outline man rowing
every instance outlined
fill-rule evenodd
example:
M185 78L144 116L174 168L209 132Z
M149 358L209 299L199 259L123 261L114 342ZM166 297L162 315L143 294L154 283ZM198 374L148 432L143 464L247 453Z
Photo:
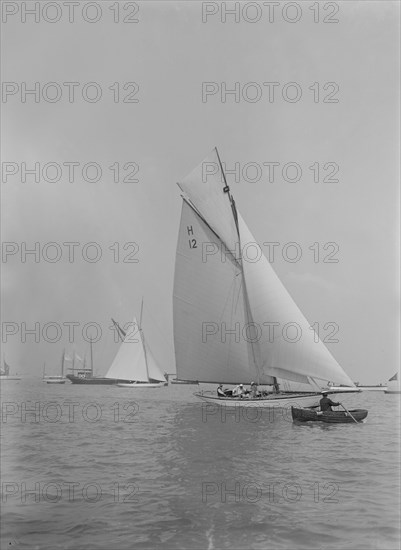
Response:
M323 397L320 400L320 408L322 412L331 411L332 411L332 406L338 406L342 403L338 402L333 402L328 396L328 391L322 391L321 393Z

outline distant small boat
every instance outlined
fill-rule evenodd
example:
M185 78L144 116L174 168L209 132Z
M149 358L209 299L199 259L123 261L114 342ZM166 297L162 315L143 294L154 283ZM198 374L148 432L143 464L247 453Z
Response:
M45 376L47 377L43 380L48 384L65 384L66 380L64 377L59 376L55 375L56 376Z
M362 391L385 391L387 388L387 386L383 385L379 384L381 385L357 385L357 388L359 388L361 392Z
M316 411L310 408L299 408L291 407L292 417L294 421L304 422L311 421L318 421L328 423L355 423L354 419L358 422L360 422L367 417L369 411L362 409L358 409L347 411L326 411L324 412Z
M10 370L10 366L8 365L3 356L3 367L0 366L0 379L1 381L12 380L21 380L21 377L10 375L9 374Z
M44 363L43 374L43 382L47 383L48 384L65 384L66 380L64 376L64 368L65 354L65 350L63 350L63 352L61 362L61 375L46 375L45 372L45 365Z
M340 386L334 385L329 385L327 386L330 392L343 393L358 393L362 391L362 390L360 386L354 387L350 387L339 385Z
M383 391L387 394L399 394L401 393L399 380L398 379L398 373L395 373L389 380L387 386L387 388Z

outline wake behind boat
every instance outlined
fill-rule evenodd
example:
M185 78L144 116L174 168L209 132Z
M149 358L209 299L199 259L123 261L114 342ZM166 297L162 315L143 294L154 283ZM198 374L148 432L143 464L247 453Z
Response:
M316 405L320 390L332 381L342 389L329 392L358 391L354 384L314 332L268 262L237 209L226 180L217 150L215 148L210 155L182 181L178 184L183 193L183 201L176 257L173 304L174 308L174 338L178 379L212 383L237 384L253 380L264 386L272 386L275 390L258 399L236 399L211 395L205 392L194 394L200 399L223 406L260 407L285 407L290 404ZM255 255L256 246L257 262L250 251ZM279 388L287 386L284 392Z

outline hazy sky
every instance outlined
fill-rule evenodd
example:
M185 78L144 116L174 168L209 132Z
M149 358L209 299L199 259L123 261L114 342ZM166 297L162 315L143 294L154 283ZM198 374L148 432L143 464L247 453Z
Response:
M102 327L102 337L94 347L96 372L105 374L117 349L110 326L110 316L124 323L139 315L142 295L145 301L143 324L147 337L164 371L175 372L172 323L172 290L181 201L177 182L195 167L216 145L228 171L238 166L242 176L227 175L238 208L259 243L279 242L272 266L311 323L318 322L325 338L324 323L337 323L339 342L327 345L350 377L358 382L384 382L398 369L399 317L398 275L399 169L399 2L319 2L319 13L314 2L280 3L277 7L255 2L238 3L237 14L224 13L224 2L119 2L98 1L74 7L68 2L39 3L37 16L23 13L22 2L3 2L3 126L2 238L3 242L2 285L3 352L14 373L40 375L45 361L49 372L57 372L63 347L83 355L90 348L81 336L85 323L94 322ZM303 255L296 263L283 259L288 242L296 242ZM281 171L286 163L298 163L299 181L286 181ZM24 327L32 329L39 322L38 342L30 334L23 343ZM24 168L31 169L39 162L39 183L29 172L23 182ZM269 179L266 163L278 162L273 183ZM68 342L68 322L76 322L74 343ZM22 251L33 248L39 242L40 261ZM74 261L69 263L67 242L76 242ZM295 165L287 166L286 179L298 179ZM61 326L61 339L52 343L45 340L55 339L55 326ZM86 164L96 162L102 173L97 182L95 167ZM323 261L332 251L336 263ZM203 82L211 93L202 97ZM235 9L235 2L226 2L226 9ZM129 255L139 263L122 262ZM239 93L224 95L224 87ZM98 262L87 261L102 252ZM36 87L38 95L24 93ZM48 261L61 251L60 260ZM139 181L121 181L128 176Z

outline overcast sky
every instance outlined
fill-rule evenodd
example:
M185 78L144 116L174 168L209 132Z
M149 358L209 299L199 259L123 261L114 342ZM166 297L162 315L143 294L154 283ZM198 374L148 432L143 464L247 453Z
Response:
M121 2L117 12L116 2L100 2L74 7L54 2L35 16L23 13L21 2L3 2L3 124L2 240L3 244L2 293L3 351L15 374L41 375L43 362L56 374L63 347L82 355L90 349L82 336L83 325L92 321L102 326L102 337L94 347L96 372L106 373L118 348L109 325L111 316L123 324L138 316L144 296L144 331L164 371L175 372L172 318L172 290L181 201L177 183L216 146L228 170L239 167L242 178L227 177L239 210L264 250L263 242L277 242L273 266L311 324L318 321L323 338L330 335L324 323L337 323L339 343L326 344L352 380L369 383L386 381L398 368L399 322L398 268L399 176L399 4L395 2L319 2L319 13L313 2L283 3L275 7L253 2L242 3L237 14L223 14L223 5L215 2ZM284 245L295 241L303 255L296 263L282 257L295 251ZM29 334L23 344L24 322L31 329L39 322L39 343ZM62 327L61 339L51 344L55 329L42 332L47 322ZM30 250L39 242L40 259L23 255L23 242ZM29 170L39 163L39 183L31 173L23 183L24 162ZM69 343L66 322L77 322L74 343ZM56 242L63 254L58 262L47 262L58 250L48 242ZM69 263L67 242L76 242L74 261ZM280 162L270 182L266 163ZM92 161L102 169L98 182L95 167L82 168ZM39 97L23 92L36 86ZM98 262L87 261L100 251L102 255ZM224 95L224 88L235 89L240 93ZM122 262L129 256L138 263Z

